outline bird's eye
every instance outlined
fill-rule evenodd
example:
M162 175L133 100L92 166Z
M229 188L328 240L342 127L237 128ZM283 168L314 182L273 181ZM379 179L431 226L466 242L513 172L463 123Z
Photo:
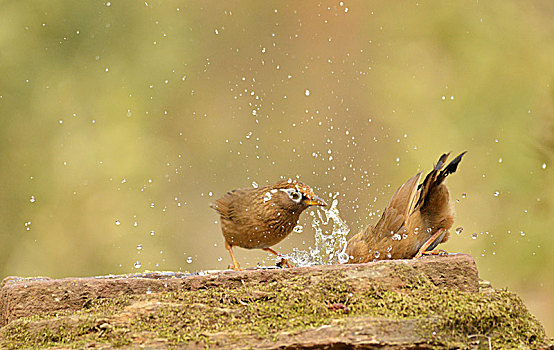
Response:
M281 189L281 191L286 192L290 199L296 203L300 203L303 197L302 193L297 190L293 188L288 188L290 189Z
M297 192L295 191L290 194L290 198L295 201L298 201L301 197L301 195Z
M282 191L287 193L290 199L296 203L299 203L302 199L302 194L298 191L294 189L285 189L287 190L282 190Z

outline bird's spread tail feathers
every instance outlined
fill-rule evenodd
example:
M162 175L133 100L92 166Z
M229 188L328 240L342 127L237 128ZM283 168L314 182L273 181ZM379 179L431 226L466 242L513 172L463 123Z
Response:
M451 153L446 153L441 156L438 161L434 168L425 178L423 182L418 186L418 190L420 190L420 194L418 199L415 205L413 206L414 210L422 206L426 199L432 187L438 186L443 183L447 176L455 172L463 156L467 151L465 151L454 158L445 168L444 166L448 157Z

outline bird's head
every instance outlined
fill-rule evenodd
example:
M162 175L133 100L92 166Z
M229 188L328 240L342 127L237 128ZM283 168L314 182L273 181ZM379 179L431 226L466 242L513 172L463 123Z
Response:
M264 187L262 193L265 202L271 201L272 204L288 211L301 213L304 210L310 206L326 206L327 204L323 199L316 195L310 187L296 180L291 180L289 179Z

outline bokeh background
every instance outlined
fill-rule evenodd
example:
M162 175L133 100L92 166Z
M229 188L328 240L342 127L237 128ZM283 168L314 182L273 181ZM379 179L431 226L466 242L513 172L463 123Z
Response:
M449 184L457 215L456 226L464 229L459 235L453 234L445 249L474 255L482 278L520 294L553 336L554 330L554 73L554 1L287 1L5 1L0 3L0 278L10 275L63 277L126 273L147 270L193 271L225 268L230 262L211 203L230 189L274 182L283 177L298 177L326 198L338 195L340 213L354 233L374 222L396 188L419 170L429 170L442 152L469 152ZM304 234L293 234L275 248L285 252L308 248L314 241L310 215L303 214ZM236 255L244 267L275 262L262 252L237 249Z

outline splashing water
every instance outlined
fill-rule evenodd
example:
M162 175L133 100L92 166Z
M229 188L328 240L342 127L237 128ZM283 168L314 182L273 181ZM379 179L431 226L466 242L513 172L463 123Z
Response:
M350 230L339 214L337 199L333 199L332 203L329 209L321 208L311 214L313 218L312 225L315 231L315 248L309 247L308 251L300 250L295 248L292 253L282 256L291 261L294 265L299 267L329 264L340 264L348 262L348 256L345 251L347 245L347 241L346 237Z

